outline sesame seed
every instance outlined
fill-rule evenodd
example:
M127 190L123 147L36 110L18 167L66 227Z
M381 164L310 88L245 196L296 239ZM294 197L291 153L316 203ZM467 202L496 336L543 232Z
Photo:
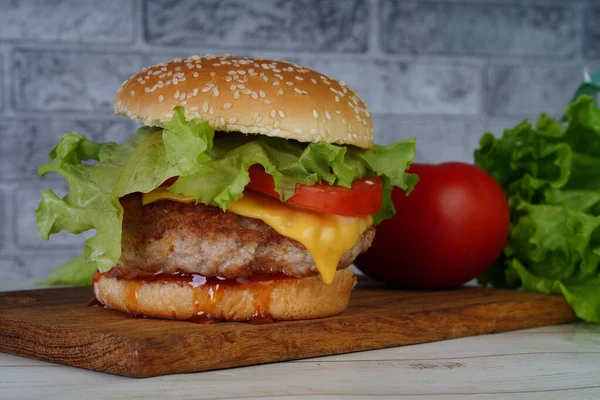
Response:
M285 92L281 89L280 89L276 92L280 95L283 95L284 93Z
M212 65L216 67L222 65L219 63L213 63Z
M249 89L246 89L241 92L246 95L249 95L253 92Z
M364 111L367 117L370 117L370 113L369 113L368 109L365 109Z
M331 116L329 112L327 111L325 111L325 115L328 120L331 120Z
M178 89L174 94L174 98L179 98L180 94L180 92Z
M219 92L218 88L215 87L213 91L213 95L216 97L218 97L220 93Z
M178 79L174 77L172 80L173 84L175 85L179 83L179 79Z
M199 91L198 88L194 88L193 92L193 96L197 96Z
M159 95L158 100L159 103L162 103L164 99L164 96L163 95Z
M168 75L165 73L163 73L159 75L159 79L162 79L166 77Z
M280 124L280 121L276 120L278 121L275 121L273 125L275 129L276 128L279 128Z
M303 81L303 78L299 76L295 76L295 79L301 81Z
M194 96L192 92L188 92L186 96L186 99L190 99Z
M253 115L253 120L257 120L256 119L259 115L258 111L257 113L256 111Z
M263 118L262 116L258 116L258 118L256 120L257 124L258 123L262 122Z
M303 133L301 129L300 128L296 128L294 131L298 134L302 134Z
M220 119L219 117L219 122L220 126L224 126L225 124L225 120L222 116Z
M276 112L273 108L270 112L271 118L274 118L272 119L276 118Z
M209 113L212 115L214 115L214 108L211 106L209 109Z
M205 93L209 92L212 88L210 86L206 86L202 88L202 92Z
M340 97L336 95L335 97L335 101L338 102L340 101Z
M237 73L241 75L245 75L246 73L246 71L242 70L237 70Z
M184 100L180 102L180 105L185 106L187 103L188 102Z
M182 92L179 98L181 100L185 100L186 96L186 93L184 92Z
M268 77L266 76L262 76L263 81L267 82L268 81Z
M317 84L317 83L316 79L312 78L311 79L311 80L313 84Z
M303 94L303 91L296 87L295 89L294 87L294 91L298 93L299 94Z
M217 74L213 71L211 71L210 74L211 77L213 77Z
M317 131L315 128L312 128L310 131L311 134L314 135L318 132Z
M197 64L194 66L198 69L201 69L202 67L202 65L201 64Z
M237 119L236 117L232 117L228 119L228 122L231 124L235 123L236 121L237 123Z
M274 86L278 86L280 83L280 81L276 80L274 81L273 81L272 85Z
M232 91L236 89L236 84L234 83L230 85L230 90L232 90Z
M190 108L190 111L198 111L199 107L198 106L194 106Z
M266 93L262 90L259 91L259 95L261 98L265 98L266 97Z
M188 62L186 65L189 69L192 69L194 66L194 64Z
M361 119L360 116L357 114L356 113L356 118L360 123Z
M265 99L265 104L269 105L270 103L271 105L271 100L267 99Z
M178 66L174 69L177 71L180 71L181 69L182 68Z
M229 73L227 74L231 75L235 75L238 73L234 70L231 70L227 72Z
M240 93L237 89L233 94L233 98L236 99L238 99L240 97Z
M134 96L135 95L135 91L133 90L131 90L130 93L131 96Z
M232 105L232 103L227 103L223 104L223 109L229 109Z
M258 94L256 92L252 91L251 96L253 99L257 99L258 98Z
M202 110L205 114L208 111L209 107L207 103L205 102L202 107Z
M196 78L200 75L199 74L198 72L194 72L193 75L194 78Z
M157 82L157 87L162 88L164 86L164 82L161 80Z
M312 113L314 118L318 118L319 117L318 113L314 108Z
M237 84L237 87L240 89L246 89L246 86L243 84Z
M339 114L340 116L341 112L339 109L335 111L338 116Z
M285 118L285 113L283 111L279 110L278 113L279 115L282 119Z
M286 84L290 86L294 85L294 83L290 81L287 81Z
M279 135L280 131L280 129L278 128L272 131L273 136L274 135Z
M228 75L225 79L227 81L225 82L230 82L232 81L232 77Z

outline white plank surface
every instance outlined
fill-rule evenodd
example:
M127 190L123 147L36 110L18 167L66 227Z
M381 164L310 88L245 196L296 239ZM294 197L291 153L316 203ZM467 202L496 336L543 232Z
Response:
M434 399L600 399L600 326L577 323L402 347L265 365L136 380L23 358L0 353L0 399L160 399L169 398L184 399L201 398L218 399L241 398L247 399L264 398L274 399L297 398L357 398L376 397L380 399L405 398ZM4 283L0 288L14 288Z

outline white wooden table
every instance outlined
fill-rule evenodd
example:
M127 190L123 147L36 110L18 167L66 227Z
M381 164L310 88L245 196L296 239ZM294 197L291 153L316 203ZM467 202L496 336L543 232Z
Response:
M0 353L0 399L163 399L167 398L184 399L208 398L212 399L253 398L283 399L292 398L361 398L375 396L379 399L404 398L433 399L600 399L600 326L588 325L578 323L394 348L288 362L199 373L175 375L138 380L22 358ZM16 284L2 281L0 290L30 288L30 283Z

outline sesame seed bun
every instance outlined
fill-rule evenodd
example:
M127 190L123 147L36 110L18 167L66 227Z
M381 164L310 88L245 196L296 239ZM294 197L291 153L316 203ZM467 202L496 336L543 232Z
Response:
M213 319L233 321L243 321L263 315L278 320L295 320L325 317L339 314L347 307L351 292L356 282L352 268L337 271L334 281L330 285L325 284L318 275L299 279L284 279L239 285L223 285L217 289L212 285L193 287L185 282L161 281L144 281L120 279L105 273L95 277L93 286L96 297L101 303L112 309L132 314L156 318L180 320L193 320L201 316L208 316Z
M125 115L148 126L161 126L173 116L173 108L180 105L185 109L187 117L207 120L216 131L256 134L293 139L304 142L325 142L369 148L373 145L373 128L368 109L361 99L344 82L333 79L308 68L281 61L225 55L221 56L193 56L153 66L133 76L119 88L115 101L115 113Z

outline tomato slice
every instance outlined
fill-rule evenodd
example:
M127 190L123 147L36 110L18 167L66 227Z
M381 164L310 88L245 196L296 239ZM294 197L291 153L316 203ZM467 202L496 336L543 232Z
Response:
M351 188L325 184L305 185L297 185L293 196L285 202L320 212L325 212L345 216L355 216L376 214L381 209L382 191L382 182L380 177L367 177L353 181ZM275 190L274 178L265 172L263 167L259 165L254 165L249 168L250 182L246 187L252 190L260 192L272 197L279 199L279 195Z
M381 209L382 191L382 182L380 177L367 177L353 181L351 188L327 184L303 185L297 185L293 196L286 201L287 203L316 211L345 216L356 216L376 214ZM275 184L272 176L266 173L261 165L254 165L249 168L250 182L245 188L262 193L279 200L279 195L275 190ZM173 177L164 182L160 187L170 187L179 177Z
M175 176L168 179L161 184L160 187L169 187L171 186L177 181L178 177L179 176Z

